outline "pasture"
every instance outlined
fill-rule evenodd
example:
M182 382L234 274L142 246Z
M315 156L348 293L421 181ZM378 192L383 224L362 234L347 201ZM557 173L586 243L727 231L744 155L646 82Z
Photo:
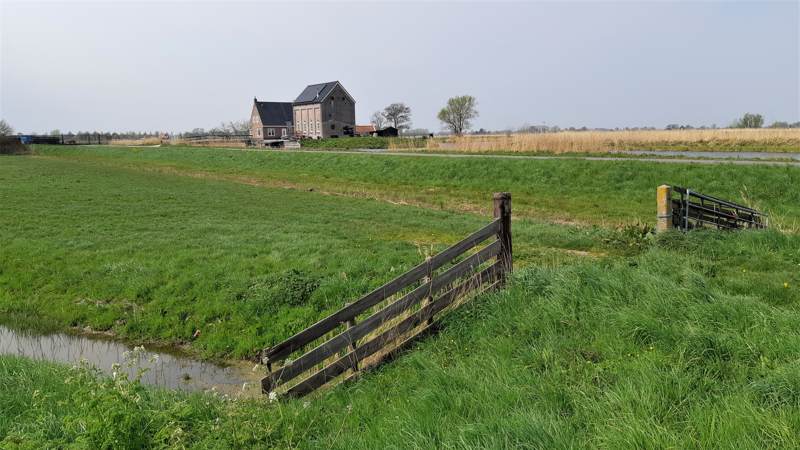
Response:
M724 448L793 445L800 428L800 368L797 364L800 289L800 240L796 234L800 170L791 167L693 166L622 161L534 161L266 152L197 148L38 147L33 155L0 158L0 318L5 325L42 331L103 332L125 341L179 346L190 353L209 359L252 359L258 350L297 331L481 226L490 215L492 191L513 192L515 273L507 290L485 294L444 317L441 331L387 365L332 390L302 400L228 399L216 395L169 392L91 372L0 355L0 442L4 448L81 447L475 448L674 447ZM779 230L739 233L649 234L655 219L655 186L664 183L686 185L768 210Z

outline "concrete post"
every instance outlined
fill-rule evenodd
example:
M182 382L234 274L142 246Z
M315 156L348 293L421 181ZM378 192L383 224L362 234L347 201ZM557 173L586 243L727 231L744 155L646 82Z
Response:
M657 188L657 219L656 232L662 232L673 228L672 212L672 188L668 185L662 185Z

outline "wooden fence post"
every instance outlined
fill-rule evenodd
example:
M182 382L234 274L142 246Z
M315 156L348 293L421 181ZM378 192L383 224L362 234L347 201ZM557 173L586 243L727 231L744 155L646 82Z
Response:
M673 228L672 209L672 188L668 185L662 185L657 188L657 219L656 232L663 232Z
M501 220L499 229L497 233L497 238L501 246L500 252L497 257L502 266L500 277L503 281L513 269L511 226L511 194L507 192L502 192L493 194L494 206L494 217Z

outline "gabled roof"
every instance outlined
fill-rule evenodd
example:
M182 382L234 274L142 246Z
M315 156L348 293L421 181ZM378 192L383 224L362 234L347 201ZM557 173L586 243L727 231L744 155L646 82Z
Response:
M274 125L284 126L288 123L293 123L293 116L292 103L288 102L263 102L255 101L255 105L259 115L261 122L263 126Z
M324 100L337 85L341 86L341 84L337 81L332 81L330 82L308 85L295 100L293 104L303 104L318 103ZM351 101L355 102L353 98L342 86L343 89Z

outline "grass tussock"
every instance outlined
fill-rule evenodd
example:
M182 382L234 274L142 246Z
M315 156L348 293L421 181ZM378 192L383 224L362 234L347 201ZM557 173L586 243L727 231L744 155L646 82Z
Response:
M265 399L232 400L213 395L190 395L145 389L131 382L100 378L84 369L70 369L6 356L0 358L0 446L30 448L80 446L95 448L191 447L196 448L632 448L792 448L800 431L800 366L797 362L800 290L798 238L768 231L740 233L671 233L655 239L637 256L586 261L554 267L534 266L518 270L507 290L482 296L446 316L440 333L426 339L391 363L352 382L306 399L269 402Z
M503 135L475 135L430 139L427 143L427 150L442 150L462 152L502 152L515 153L534 152L567 153L573 152L584 153L602 152L637 149L667 150L726 151L772 151L777 152L800 151L800 129L711 129L705 130L604 131L566 131L551 133L519 133Z

